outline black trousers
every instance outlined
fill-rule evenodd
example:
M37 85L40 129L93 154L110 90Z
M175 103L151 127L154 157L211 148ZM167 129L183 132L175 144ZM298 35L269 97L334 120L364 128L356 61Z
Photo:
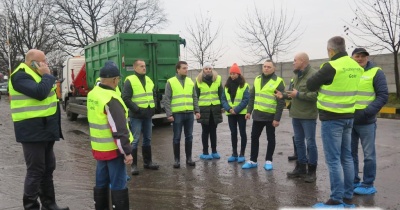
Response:
M209 124L208 125L203 123L201 123L202 127L202 140L203 150L203 154L209 154L208 151L208 137L210 137L210 138L212 153L216 153L217 151L216 149L217 145L217 132L216 134L217 125L214 121L213 116L214 115L210 114Z
M53 172L56 167L56 161L53 149L55 141L50 141L47 142L22 143L23 151L27 169L24 186L24 194L29 197L38 196L40 187L45 187L48 185L53 185Z
M266 132L268 144L267 147L267 151L265 160L268 161L266 160L272 161L272 157L274 152L276 143L275 138L275 127L273 127L272 122L273 121L253 121L251 136L251 155L250 160L254 162L258 162L257 161L259 150L259 139L262 133L264 126L266 127Z
M241 138L241 143L240 156L244 156L247 142L246 126L246 122L245 115L243 114L239 114L235 115L228 115L228 122L231 133L231 137L232 149L233 153L232 154L234 157L238 156L237 150L238 136L237 138L238 131L237 127L239 127L239 130Z

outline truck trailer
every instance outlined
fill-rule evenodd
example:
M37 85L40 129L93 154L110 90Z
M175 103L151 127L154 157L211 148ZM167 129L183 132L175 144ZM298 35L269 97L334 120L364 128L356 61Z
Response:
M106 61L111 60L116 63L122 76L119 87L122 91L124 81L127 76L134 74L133 64L136 59L144 60L146 64L146 75L153 80L157 94L156 109L156 113L153 117L153 124L157 125L165 122L165 112L161 103L167 80L175 75L175 66L180 57L180 45L186 46L185 40L175 34L140 34L120 33L90 45L84 48L85 52L85 57L71 57L65 61L62 74L63 75L61 87L61 102L63 109L66 113L68 120L73 121L77 119L78 115L87 115L86 103L87 99L87 95L96 84L96 79L99 78L99 71L104 65Z

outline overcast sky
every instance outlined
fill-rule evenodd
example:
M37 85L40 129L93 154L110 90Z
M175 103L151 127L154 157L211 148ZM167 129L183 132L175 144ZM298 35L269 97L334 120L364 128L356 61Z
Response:
M245 52L236 44L238 40L235 31L239 30L237 22L245 17L247 10L252 11L254 4L265 12L270 11L274 1L270 0L161 0L168 15L169 25L158 33L168 33L179 34L183 39L187 34L185 25L194 21L195 15L199 15L201 10L204 15L209 13L213 22L222 24L222 32L219 40L226 49L226 53L215 63L217 67L226 67L236 62L240 65L244 65ZM343 27L346 21L350 22L354 15L352 11L348 0L276 0L275 4L278 8L281 4L286 8L289 15L294 15L295 20L301 20L300 27L305 29L304 34L300 37L296 47L291 52L284 55L279 55L278 61L291 61L296 53L302 51L307 52L311 59L323 58L327 58L326 45L327 41L330 37L338 35L344 36ZM181 58L186 59L188 55L186 50L182 48ZM353 50L352 45L348 40L347 45L349 54Z

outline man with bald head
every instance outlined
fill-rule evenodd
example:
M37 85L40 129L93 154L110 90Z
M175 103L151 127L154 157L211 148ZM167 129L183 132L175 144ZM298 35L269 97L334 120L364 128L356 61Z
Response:
M317 93L314 91L310 91L306 86L307 80L317 71L309 65L309 58L307 54L303 52L296 54L293 64L294 70L292 80L293 82L292 89L284 93L277 91L276 95L277 97L291 100L291 107L289 111L289 116L292 117L292 122L294 133L294 139L298 160L297 160L295 169L291 172L287 172L287 177L290 178L304 177L305 182L311 183L316 181L316 170L318 159L318 155L315 137L316 135L316 120L318 116L318 112L316 104L317 98ZM307 163L308 165L308 172L307 169Z
M52 75L48 66L44 52L35 49L31 49L26 53L25 61L16 68L10 76L9 91L11 98L10 104L14 126L16 141L21 143L27 168L24 186L23 205L25 210L39 210L40 206L38 199L39 196L43 210L69 210L69 207L59 208L55 201L55 194L53 180L53 172L56 167L56 162L53 148L55 141L59 141L62 136L60 121L60 113L57 96L55 91L56 87L55 84L56 78Z

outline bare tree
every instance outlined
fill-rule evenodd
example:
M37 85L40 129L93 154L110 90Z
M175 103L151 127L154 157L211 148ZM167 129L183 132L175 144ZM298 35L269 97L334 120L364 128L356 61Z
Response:
M54 22L62 45L70 46L74 49L82 48L94 42L99 41L102 37L100 36L106 36L109 34L99 33L106 31L105 19L116 2L108 0L52 0L55 7Z
M51 15L52 11L51 7L50 0L22 0L18 1L10 0L3 0L4 10L4 14L8 17L10 32L10 41L12 64L12 68L16 67L18 61L22 60L27 50L35 48L44 51L45 53L53 51L57 46L58 38L55 34L53 25L51 23Z
M396 87L396 97L400 98L399 66L398 56L400 47L400 0L357 0L353 9L355 17L351 22L344 26L346 33L355 45L360 46L356 43L363 43L365 47L377 50L385 49L389 51L393 54L394 64L394 71Z
M239 21L240 32L237 34L240 41L239 45L247 52L247 54L254 58L250 63L258 63L265 59L276 60L273 58L278 56L278 54L287 52L296 46L296 42L303 33L304 31L299 29L300 22L294 22L294 16L288 17L286 9L281 8L277 12L273 6L272 11L268 11L268 15L264 14L254 5L254 11L247 11L247 16L241 21Z
M1 12L0 19L0 70L7 74L19 64L22 60L22 56L18 56L19 54L18 48L16 44L14 44L15 42L15 37L12 36L12 34L11 30L13 30L10 26L10 21L6 20L6 11L2 10ZM9 35L8 41L7 38L7 30L7 26L9 31L8 37ZM12 69L8 69L10 68L10 65Z
M219 37L221 30L220 23L213 27L212 19L211 19L208 14L205 18L200 12L200 16L196 16L194 24L187 24L186 27L187 32L189 35L187 39L188 41L188 46L187 48L192 58L193 59L188 61L196 62L201 66L208 61L212 62L216 60L223 55L223 50L222 45L216 46L216 43Z
M113 34L122 33L147 33L152 30L158 28L162 28L167 22L166 14L160 4L161 4L159 0L118 0L115 4L108 21L113 27Z

